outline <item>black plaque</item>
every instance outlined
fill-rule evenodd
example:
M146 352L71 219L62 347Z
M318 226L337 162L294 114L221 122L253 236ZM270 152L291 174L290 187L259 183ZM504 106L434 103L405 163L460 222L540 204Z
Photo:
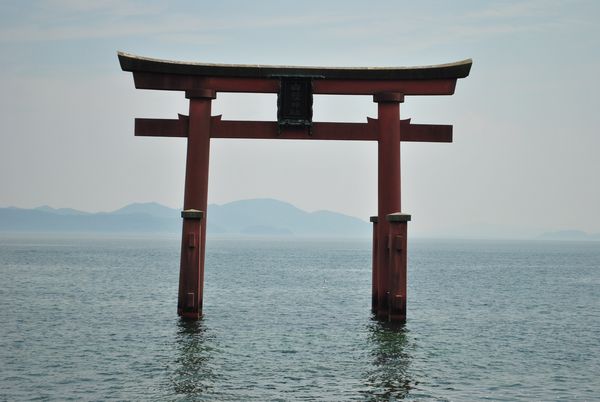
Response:
M277 115L279 127L298 127L300 128L312 126L312 105L313 101L312 86L312 79L308 77L280 77L280 89L278 95L278 111Z

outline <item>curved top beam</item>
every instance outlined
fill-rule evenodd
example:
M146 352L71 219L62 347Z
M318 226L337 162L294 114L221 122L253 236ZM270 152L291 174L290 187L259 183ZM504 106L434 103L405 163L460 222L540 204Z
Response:
M212 77L253 78L273 78L283 76L301 76L325 79L360 80L427 80L464 78L468 76L472 65L472 59L467 59L462 61L446 64L428 66L408 67L313 67L291 66L261 65L217 64L170 61L139 56L123 52L118 52L118 57L123 71L134 72L185 75Z

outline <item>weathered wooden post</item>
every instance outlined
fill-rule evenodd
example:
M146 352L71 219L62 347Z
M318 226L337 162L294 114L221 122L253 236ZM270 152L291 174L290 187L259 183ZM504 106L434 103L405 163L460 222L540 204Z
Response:
M183 220L179 283L178 304L177 310L179 315L185 318L196 319L200 317L202 310L203 282L204 273L200 249L204 243L202 240L201 222L203 218L203 212L195 209L189 209L181 212Z
M374 313L377 314L378 298L378 280L377 276L378 272L377 265L378 259L377 255L378 247L378 229L377 225L378 221L378 216L371 216L369 221L373 224L372 257L372 299L371 308Z
M411 220L411 215L398 212L387 215L386 219L389 224L388 241L389 268L388 321L401 322L406 320L407 282L407 222Z
M216 96L214 91L209 89L195 89L186 91L186 96L189 100L188 136L184 201L182 241L182 255L180 267L180 282L178 302L178 314L184 318L197 319L202 315L206 229L206 221L205 216L207 209L208 179L209 167L211 108L211 102Z
M404 95L396 92L384 92L373 95L373 100L378 104L378 117L377 121L378 137L378 212L377 235L378 239L377 252L377 289L378 293L377 316L386 319L389 315L389 300L387 296L390 291L390 266L389 255L387 251L388 241L389 223L386 219L387 215L401 210L401 200L400 187L401 183L400 170L400 144L401 138L400 111L399 104L404 101Z

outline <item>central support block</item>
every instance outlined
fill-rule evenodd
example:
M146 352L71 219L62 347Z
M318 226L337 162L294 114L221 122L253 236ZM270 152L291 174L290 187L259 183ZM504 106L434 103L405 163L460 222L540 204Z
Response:
M277 115L279 130L285 127L307 127L312 128L313 109L312 111L313 102L312 79L309 77L280 77L280 87L277 100Z

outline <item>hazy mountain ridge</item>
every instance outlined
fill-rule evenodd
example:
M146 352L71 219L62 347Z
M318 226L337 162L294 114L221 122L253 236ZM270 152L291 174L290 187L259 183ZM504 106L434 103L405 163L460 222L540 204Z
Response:
M596 241L600 240L600 233L589 234L583 231L577 230L561 230L559 231L547 232L540 235L539 238L546 240L557 240L590 241Z
M272 199L248 199L220 205L212 204L208 206L208 233L212 235L235 236L285 236L340 237L371 237L372 229L370 224L355 217L329 211L306 212L288 203ZM92 213L69 208L53 208L46 205L32 209L25 209L12 207L0 208L0 232L44 232L157 233L166 233L179 234L181 230L180 210L167 207L157 203L134 203L111 212ZM600 241L600 233L589 234L578 230L549 231L541 234L535 231L524 232L519 236L505 228L487 225L456 232L449 232L442 238L479 238L556 240L563 241ZM421 237L430 237L420 233Z
M208 210L209 215L208 228L220 233L269 234L279 235L285 233L303 236L324 235L358 237L370 236L371 230L370 224L357 218L329 211L306 212L290 204L272 199L254 199L250 200L237 201L222 205L210 204Z
M15 231L20 232L146 232L171 232L175 230L176 224L169 221L173 220L140 213L140 214L133 213L124 215L113 213L92 213L77 211L80 213L65 213L55 212L45 209L0 208L0 231L7 232Z
M34 209L38 211L48 212L61 215L84 215L89 214L86 212L77 210L70 208L53 208L47 205L43 205Z
M288 203L271 199L252 199L233 202L221 205L211 204L208 208L208 223L207 230L210 234L277 236L286 235L309 236L364 237L371 235L371 224L357 218L329 211L306 212ZM0 208L0 232L118 232L149 233L154 232L177 233L181 230L180 210L174 209L155 203L135 203L111 212L92 213L66 208L54 208L44 206L33 209L10 208Z

